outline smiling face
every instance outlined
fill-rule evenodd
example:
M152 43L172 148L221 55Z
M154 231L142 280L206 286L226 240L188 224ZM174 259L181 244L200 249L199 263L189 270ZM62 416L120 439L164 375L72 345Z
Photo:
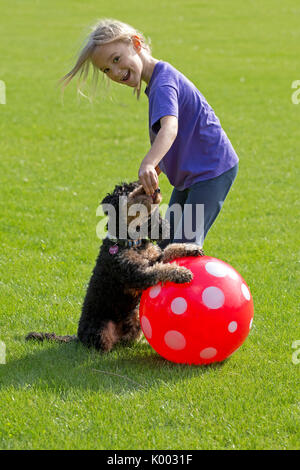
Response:
M115 41L110 43L96 47L92 55L91 59L94 65L98 68L112 80L118 83L133 87L138 87L142 79L143 67L143 62L139 51L139 47L136 47L133 42Z

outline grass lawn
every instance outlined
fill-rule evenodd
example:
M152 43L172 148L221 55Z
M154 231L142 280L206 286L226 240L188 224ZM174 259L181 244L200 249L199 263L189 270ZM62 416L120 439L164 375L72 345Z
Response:
M299 365L294 359L292 344L299 339L299 202L298 198L300 106L292 103L292 83L300 78L300 7L295 0L236 1L153 0L147 4L136 1L46 0L14 0L1 3L0 55L0 79L6 83L6 104L0 106L0 338L6 344L6 364L0 365L0 449L297 449L299 442ZM54 331L58 334L75 334L83 297L101 243L96 235L96 210L101 199L119 181L136 179L139 163L149 149L147 97L142 93L138 103L129 88L112 84L109 92L103 91L92 105L86 100L77 101L74 82L67 88L63 105L55 82L70 69L87 28L99 17L114 17L134 25L152 39L154 57L170 62L195 83L216 112L240 157L239 175L218 219L209 233L204 246L206 254L226 261L240 272L250 287L255 307L253 327L244 345L225 363L204 367L177 365L160 358L144 340L127 349L120 347L105 356L76 344L25 343L24 336L29 331ZM172 188L163 174L160 181L164 202L168 202Z

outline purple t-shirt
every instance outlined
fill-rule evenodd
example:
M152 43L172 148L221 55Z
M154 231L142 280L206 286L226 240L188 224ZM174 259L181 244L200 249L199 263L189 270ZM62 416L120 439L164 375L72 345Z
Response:
M160 119L167 115L177 116L178 120L178 133L171 147L159 164L160 169L166 174L171 184L178 190L183 190L200 181L217 177L237 164L238 158L229 140L213 110L194 84L167 62L159 61L155 66L149 83L145 91L149 99L149 127L151 145L160 128Z

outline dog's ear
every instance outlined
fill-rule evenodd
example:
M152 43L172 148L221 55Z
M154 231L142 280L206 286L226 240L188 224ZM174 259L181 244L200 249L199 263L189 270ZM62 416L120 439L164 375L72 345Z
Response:
M115 191L116 192L120 195L124 195L123 196L130 194L133 191L140 186L140 185L139 181L135 181L128 183L124 182L122 183L118 186L116 186Z
M100 204L109 204L113 205L116 209L118 209L119 201L119 197L128 195L130 193L140 186L140 184L138 181L134 181L129 183L123 182L120 184L115 186L114 190L112 193L108 193L101 202Z
M112 194L107 194L101 202L100 204L103 206L103 205L108 204L112 204L113 206L113 200L114 198ZM104 210L104 214L107 215L108 215L108 211L106 210Z
M128 184L129 188L130 192L131 191L139 187L142 184L138 181L133 181L135 182L132 182Z
M111 203L112 196L111 194L107 194L101 202L100 204L102 205L103 204Z

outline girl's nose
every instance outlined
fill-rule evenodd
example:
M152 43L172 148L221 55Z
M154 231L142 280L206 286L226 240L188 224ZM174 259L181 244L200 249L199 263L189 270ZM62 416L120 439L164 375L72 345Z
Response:
M120 81L122 77L121 71L119 69L116 65L111 66L110 77L111 78L116 81Z

